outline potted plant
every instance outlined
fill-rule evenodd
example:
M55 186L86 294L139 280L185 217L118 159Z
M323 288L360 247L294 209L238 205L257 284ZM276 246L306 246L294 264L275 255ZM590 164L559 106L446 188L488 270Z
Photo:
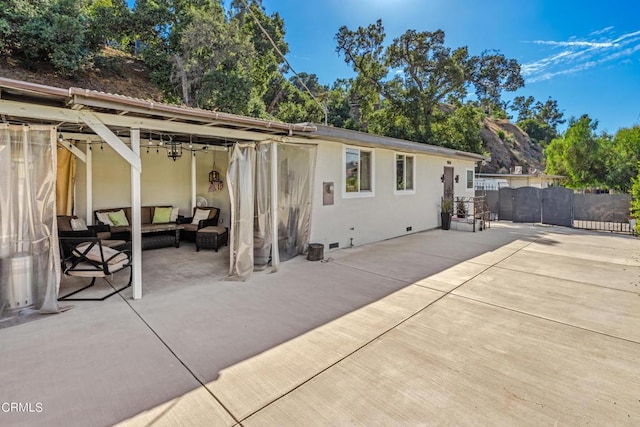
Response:
M443 230L450 230L451 219L453 207L453 203L452 199L442 199L441 208L441 222Z
M458 198L456 202L456 213L458 218L466 218L467 214L467 210L465 202L463 198Z

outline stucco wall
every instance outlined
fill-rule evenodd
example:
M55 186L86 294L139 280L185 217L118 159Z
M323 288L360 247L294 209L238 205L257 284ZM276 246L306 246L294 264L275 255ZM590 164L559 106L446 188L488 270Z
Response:
M141 149L142 170L141 179L141 202L142 206L153 205L172 205L180 208L180 215L191 216L191 152L185 151L183 157L174 161L167 157L165 149L160 149L158 154L154 147L147 154L145 145ZM99 145L94 145L92 151L93 163L93 210L104 208L127 206L131 206L131 176L129 164L105 143L102 150ZM217 169L225 182L223 191L209 193L208 175L212 168L214 153L210 152L196 152L196 195L205 197L211 206L220 207L224 226L228 224L230 210L228 192L226 186L226 172L228 160L228 152L215 151ZM78 160L76 187L76 213L84 219L86 206L85 196L86 180L86 165ZM80 147L84 151L86 147Z
M338 242L341 248L350 246L352 237L355 246L399 236L414 232L439 227L440 201L443 194L443 184L440 179L444 166L454 166L454 175L459 175L459 182L454 185L455 196L474 196L474 188L466 190L466 168L474 168L474 162L420 154L416 154L416 173L415 194L399 195L394 194L395 179L394 174L395 151L383 149L375 149L375 197L344 198L342 189L344 185L342 174L344 145L332 142L322 141L318 147L318 155L313 194L313 208L311 234L311 242L324 243L326 252L330 243ZM323 206L322 182L334 182L334 205ZM411 227L412 231L407 231L407 227Z
M341 248L348 247L352 238L355 246L391 238L420 231L439 227L440 202L443 192L443 184L440 178L446 165L454 167L454 175L459 175L459 182L454 184L455 196L474 196L474 189L466 189L466 170L474 167L474 161L456 160L430 155L416 154L415 194L394 194L395 179L394 174L395 150L375 149L375 197L343 198L343 152L345 145L321 140L318 146L318 153L313 193L313 209L311 221L311 241L325 244L325 250L329 251L329 244L337 242ZM141 188L141 205L171 205L180 207L180 214L187 216L191 215L191 160L188 152L175 162L168 158L162 149L159 154L152 148L148 154L144 145L141 150L142 163ZM96 145L93 149L93 209L130 206L130 167L121 157L105 144L103 151ZM222 225L229 225L230 207L226 177L228 162L228 152L216 151L216 166L225 182L223 191L209 193L208 174L213 164L213 152L198 152L196 156L196 195L206 197L210 206L221 207ZM85 165L78 161L76 211L83 218L85 210ZM334 182L334 205L323 206L323 182Z

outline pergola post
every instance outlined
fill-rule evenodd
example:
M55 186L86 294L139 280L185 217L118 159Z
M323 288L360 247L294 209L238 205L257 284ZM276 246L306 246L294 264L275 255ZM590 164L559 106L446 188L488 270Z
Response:
M93 224L92 201L92 186L93 188L92 179L92 157L91 142L89 142L88 147L85 154L86 162L85 160L86 178L86 222L89 226Z
M196 158L195 156L190 154L191 160L191 210L188 214L187 216L191 216L193 210L196 206Z
M133 299L138 299L142 298L142 279L141 234L141 171L131 164L131 216L132 221L131 225L132 253L132 270L133 278L132 283ZM131 128L130 133L131 150L138 159L140 158L140 128Z

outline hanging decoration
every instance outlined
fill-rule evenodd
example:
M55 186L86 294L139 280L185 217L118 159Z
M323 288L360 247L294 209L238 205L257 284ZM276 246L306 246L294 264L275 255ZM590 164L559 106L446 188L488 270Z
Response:
M219 172L216 168L216 164L215 159L216 153L214 149L213 154L213 163L212 170L209 174L209 181L210 183L209 188L209 192L221 191L224 185Z
M178 158L182 157L182 144L178 141L174 141L172 137L170 136L169 135L169 139L166 143L167 156L175 161Z

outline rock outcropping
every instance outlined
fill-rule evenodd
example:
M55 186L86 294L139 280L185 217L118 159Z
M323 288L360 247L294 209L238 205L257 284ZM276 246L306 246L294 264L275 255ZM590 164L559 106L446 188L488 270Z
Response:
M485 118L482 125L481 136L485 149L491 154L491 161L481 167L481 173L513 173L516 166L522 166L522 173L536 173L544 170L542 147L532 141L528 134L507 119Z

